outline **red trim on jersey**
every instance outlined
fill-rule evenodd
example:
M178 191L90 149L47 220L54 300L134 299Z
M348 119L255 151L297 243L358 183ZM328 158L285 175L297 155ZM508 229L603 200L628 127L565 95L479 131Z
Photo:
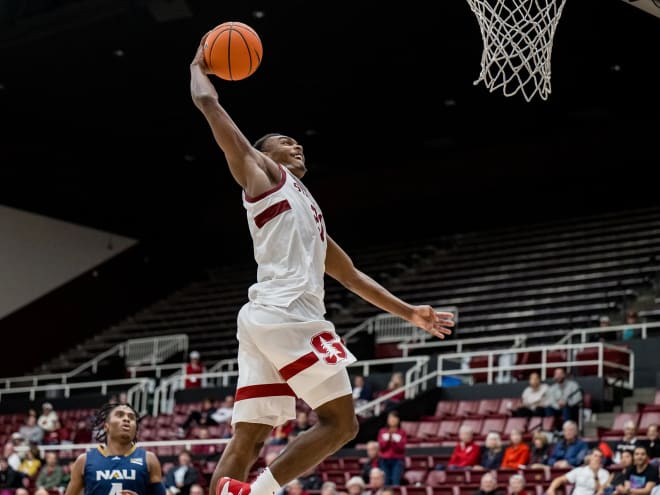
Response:
M256 202L277 191L282 188L286 181L287 174L283 166L280 164L281 171L282 175L280 182L276 186L271 189L264 192L254 197L251 197L244 193L245 200L248 202Z
M285 199L270 206L254 217L255 223L258 228L262 227L271 220L282 213L291 209L291 204Z
M273 383L269 384L252 385L238 388L235 395L235 401L256 398L276 396L291 396L296 397L296 395L290 387L285 383Z
M309 352L309 353L290 363L285 366L279 370L280 375L286 380L287 380L308 368L314 364L319 360L318 356L313 352Z

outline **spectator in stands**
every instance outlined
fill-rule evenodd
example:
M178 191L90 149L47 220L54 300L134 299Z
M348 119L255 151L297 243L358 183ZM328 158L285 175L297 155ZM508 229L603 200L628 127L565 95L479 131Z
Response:
M658 472L658 467L650 464L648 454L646 450L643 446L637 446L633 452L633 467L628 473L623 487L619 486L615 489L615 493L621 495L649 495L653 489L658 483L659 479Z
M44 402L42 405L42 410L41 414L38 418L37 423L44 431L46 433L52 432L56 427L56 422L59 418L51 403L49 402Z
M632 327L627 327L622 330L621 335L621 340L626 341L633 339L639 331L639 329ZM629 310L626 314L626 319L625 323L628 325L635 325L639 323L638 318L638 313L633 310Z
M5 490L15 489L22 486L24 475L19 471L15 470L9 465L8 460L5 456L0 456L0 491L1 489L3 494Z
M182 450L178 456L178 464L169 469L165 474L164 482L168 495L188 495L192 485L199 482L199 472L192 463L192 456L189 450Z
M645 439L640 439L639 444L646 447L648 453L651 460L660 459L660 439L658 435L658 424L649 424L647 428L646 437Z
M294 421L288 421L284 423L273 428L268 442L269 445L286 445L293 428Z
M475 469L497 470L500 466L502 462L504 451L500 434L496 432L492 431L487 434L483 445L480 450L480 458L478 464L472 467Z
M216 446L212 444L196 444L191 446L191 454L194 456L213 456L216 452ZM210 439L210 433L208 427L204 426L198 427L197 436L198 439Z
M580 407L583 396L582 391L578 383L574 380L566 376L566 369L559 367L554 369L554 383L549 387L548 394L547 416L553 416L563 422L570 420L577 422L579 418Z
M199 484L195 483L190 486L189 495L205 495L205 492L203 487Z
M3 456L7 461L9 465L14 471L18 471L20 464L22 460L21 457L15 449L17 445L24 445L24 440L21 434L16 432L11 435L11 440L7 442L4 446L3 452Z
M232 416L234 407L234 396L230 394L226 395L221 407L217 408L211 417L218 425L231 423Z
M380 446L378 441L374 440L367 442L366 447L366 459L362 465L362 469L361 476L365 483L369 483L371 470L374 468L378 468L382 469L382 463L380 453Z
M290 441L301 433L307 430L312 426L309 420L309 413L305 410L299 410L296 415L296 419L289 434L289 441Z
M380 450L381 468L385 473L385 485L400 485L404 467L407 438L406 432L401 427L401 421L399 415L396 411L390 411L387 416L387 425L379 430L377 439Z
M88 418L83 418L77 421L76 427L72 435L71 440L73 444L86 444L91 443L93 438L93 434L92 427Z
M511 413L512 415L518 417L545 416L547 413L549 385L541 382L540 376L536 371L529 374L528 385L523 391L521 397L521 405Z
M65 426L61 424L61 422L58 418L54 423L54 429L51 431L45 434L43 441L44 444L49 445L56 445L68 443L71 443L71 433L69 429Z
M366 486L365 480L360 476L352 476L346 483L345 487L348 495L363 495L365 490Z
M599 449L593 449L588 456L586 464L572 469L566 473L553 479L549 487L546 491L547 495L555 495L558 488L569 483L573 485L572 495L587 495L602 494L605 486L609 478L609 472L602 467L602 454Z
M488 471L481 476L479 489L474 492L474 495L500 495L500 491L497 488L497 480L496 476L492 471Z
M513 428L509 437L510 441L508 446L505 448L500 467L507 469L519 469L523 466L527 466L530 460L530 449L528 445L523 442L523 435L521 431Z
M385 473L382 469L375 467L370 470L369 480L368 484L369 488L365 493L365 495L381 495L385 487Z
M622 451L634 451L635 447L639 444L639 440L636 435L637 431L636 423L631 420L627 420L623 426L623 437L615 445L612 462L616 464L620 464L620 456Z
M353 398L356 404L356 406L367 402L373 400L373 389L370 383L366 379L363 375L355 375L353 379L353 389L352 387Z
M633 464L633 452L629 450L625 450L621 452L619 465L620 469L612 472L604 488L604 495L610 495L615 492L618 486L624 487L629 472L632 468Z
M528 493L525 489L525 479L523 475L518 473L510 475L509 482L508 495L528 495Z
M337 484L331 481L325 481L321 486L320 491L320 495L337 495Z
M297 478L288 483L286 486L286 495L308 495L308 492L304 488L303 483Z
M206 368L204 364L201 360L201 354L197 351L192 351L189 355L189 361L186 365L185 372L186 375L194 375L204 373L206 372ZM207 384L204 378L196 376L186 376L185 383L185 388L189 389L205 387Z
M41 445L44 435L44 431L37 423L37 418L35 413L32 410L26 417L25 423L20 427L19 432L26 440L30 444Z
M216 426L217 422L213 419L213 415L216 411L216 407L214 405L214 399L211 397L207 397L203 399L200 410L191 410L184 422L179 427L178 433L180 437L185 437L188 433L189 428L194 425L201 426Z
M447 465L447 469L470 469L479 463L481 454L479 445L474 439L473 429L467 425L461 425L458 435L459 440L453 450Z
M534 469L548 466L551 447L546 434L542 431L538 431L533 434L528 467Z
M29 449L25 451L24 457L19 467L18 471L32 479L35 479L39 472L42 464L41 454L37 444L31 444Z
M37 477L35 484L37 488L54 489L64 488L65 477L63 468L59 463L59 457L56 451L49 451L44 454L45 462L42 466Z
M303 489L306 491L314 490L315 491L320 489L323 483L323 479L321 474L318 465L310 468L299 476L298 479L302 485Z
M405 382L403 374L400 372L394 372L391 376L386 389L380 391L375 394L375 397L381 397L392 392L397 389L404 386ZM384 401L384 405L387 410L399 404L403 400L405 396L405 392L401 391L393 395Z
M588 447L587 443L578 437L578 431L577 424L573 421L569 420L564 422L562 430L563 437L554 443L548 462L551 467L557 467L564 468L581 466L588 451ZM599 449L598 454L602 459L602 453Z

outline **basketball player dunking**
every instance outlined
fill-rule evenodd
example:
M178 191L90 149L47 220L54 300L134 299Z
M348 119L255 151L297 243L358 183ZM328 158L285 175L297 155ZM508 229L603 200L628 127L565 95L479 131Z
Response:
M65 495L80 495L84 489L84 495L165 495L166 491L162 479L161 465L155 454L142 448L136 447L137 425L138 414L131 406L123 404L107 404L97 412L95 426L98 430L97 439L101 445L82 454L75 460L71 473L71 479L66 489Z
M252 146L219 103L217 94L204 61L203 38L191 65L191 94L194 103L206 119L217 143L224 153L230 172L241 188L257 264L257 281L249 288L248 301L238 313L237 324L239 374L232 420L234 434L216 467L210 485L211 495L270 495L353 439L358 429L347 366L357 360L344 345L331 322L324 319L324 273L378 308L402 318L440 338L450 334L454 323L452 313L437 312L429 305L413 306L401 300L354 266L350 258L328 235L321 210L301 180L306 171L302 146L289 136L267 133ZM295 417L295 397L300 398L316 412L318 421L312 428L297 436L251 485L246 482L250 469L273 428Z

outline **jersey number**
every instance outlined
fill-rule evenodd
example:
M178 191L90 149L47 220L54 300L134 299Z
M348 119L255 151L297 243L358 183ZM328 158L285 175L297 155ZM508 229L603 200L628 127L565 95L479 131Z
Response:
M325 242L325 236L323 220L323 215L317 211L317 210L313 204L310 204L312 210L314 215L314 218L317 224L317 227L319 231L321 240Z
M121 495L121 492L123 488L121 483L111 483L111 488L108 494L109 495Z

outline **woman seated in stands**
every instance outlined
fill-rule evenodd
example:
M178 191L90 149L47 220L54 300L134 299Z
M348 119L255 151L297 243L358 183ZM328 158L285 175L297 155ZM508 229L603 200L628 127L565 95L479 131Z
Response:
M547 436L544 432L538 431L534 433L532 440L532 444L530 451L529 461L527 467L534 469L543 468L547 466L551 447Z
M522 466L528 465L530 457L530 448L523 440L522 432L516 429L513 429L510 434L510 444L505 448L503 457L502 459L501 468L510 469L518 469Z
M480 459L478 464L474 466L474 469L496 470L500 467L502 462L504 451L500 434L496 432L489 432L486 437L483 446L480 451Z

